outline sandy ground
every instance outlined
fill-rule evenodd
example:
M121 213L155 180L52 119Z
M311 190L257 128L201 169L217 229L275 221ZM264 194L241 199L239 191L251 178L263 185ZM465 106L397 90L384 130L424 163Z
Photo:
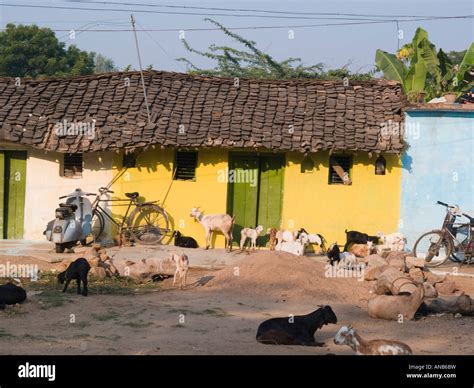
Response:
M128 295L111 294L105 295L92 282L90 296L84 297L75 294L75 284L65 296L55 289L43 292L30 290L27 302L0 312L0 354L185 354L353 354L350 348L333 344L333 338L340 325L351 323L366 339L380 338L401 340L410 345L415 354L474 354L474 338L470 333L474 323L474 317L455 318L451 315L425 317L419 320L400 323L373 319L367 316L366 305L369 296L370 283L351 278L334 279L324 277L324 263L280 253L264 251L241 256L233 265L216 271L191 268L187 289L183 290L171 288L172 279L168 279L142 292L138 290ZM262 345L255 341L256 328L262 321L272 317L305 314L317 309L319 304L330 304L338 318L338 324L326 326L316 333L315 339L326 343L322 348ZM474 295L474 278L456 277L454 279L467 294ZM9 260L16 263L31 262L31 258L17 256ZM39 262L42 271L54 269L56 264Z

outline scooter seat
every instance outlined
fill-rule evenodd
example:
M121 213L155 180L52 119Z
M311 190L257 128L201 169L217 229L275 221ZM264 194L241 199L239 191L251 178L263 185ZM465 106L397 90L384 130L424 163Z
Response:
M125 193L125 196L131 199L135 199L139 197L139 193L137 192L132 192L128 193Z
M59 204L60 208L68 208L73 212L75 212L77 209L78 208L76 204L71 204L61 203Z

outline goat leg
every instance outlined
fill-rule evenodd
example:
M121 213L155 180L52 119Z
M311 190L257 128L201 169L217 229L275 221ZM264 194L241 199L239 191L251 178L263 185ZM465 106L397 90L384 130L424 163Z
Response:
M87 296L88 294L88 284L87 275L86 277L82 279L83 287L82 296Z
M176 269L175 274L174 272L173 283L173 287L175 286L176 278L179 271L179 269Z
M76 280L77 286L77 293L78 295L81 294L81 279L79 276Z
M206 230L206 248L205 248L206 250L209 249L210 246L211 234L210 230Z
M64 293L66 292L68 287L71 280L70 279L66 279L64 287L62 292Z

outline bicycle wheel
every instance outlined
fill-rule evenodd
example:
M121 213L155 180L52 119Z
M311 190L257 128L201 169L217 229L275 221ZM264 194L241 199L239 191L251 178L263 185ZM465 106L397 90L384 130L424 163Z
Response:
M150 245L157 244L162 241L165 236L169 231L169 221L167 213L159 206L151 204L147 204L143 205L138 205L129 216L128 221L128 226L132 235L137 241L139 243L146 245Z
M92 243L98 240L104 231L105 223L103 215L99 212L95 210L93 212L91 224L91 230L88 236L86 236L85 240L82 241L82 244L85 245Z
M455 240L453 245L453 249L452 253L450 257L451 261L458 263L463 263L469 259L466 258L465 251L470 235L469 226L461 226L456 229Z
M446 262L449 258L453 249L451 240L444 237L444 232L436 230L435 231L431 231L424 234L416 241L413 251L415 257L423 257L425 261L425 265L428 267L436 267Z

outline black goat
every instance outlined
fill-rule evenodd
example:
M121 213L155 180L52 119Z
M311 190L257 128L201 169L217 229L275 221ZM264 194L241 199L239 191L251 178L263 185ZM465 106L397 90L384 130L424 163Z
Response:
M323 346L325 343L316 342L314 338L315 331L324 325L337 323L337 318L330 306L326 305L307 315L281 318L275 318L267 320L260 324L257 331L256 340L263 344L286 345L319 346Z
M365 244L369 241L373 242L374 244L378 244L379 242L379 237L375 236L371 236L365 233L363 233L356 231L347 231L347 229L345 230L346 236L346 243L344 247L344 251L348 251L350 244Z
M77 294L81 294L81 280L83 284L82 296L87 296L88 292L87 284L88 284L87 276L90 269L90 265L85 258L78 258L67 267L66 271L62 272L58 275L58 284L65 284L62 292L65 293L71 280L76 280L77 284Z
M1 310L5 309L6 305L12 305L17 303L21 303L25 301L27 296L26 292L23 288L11 283L7 283L0 286L0 308Z
M334 263L339 263L341 259L341 252L339 247L336 242L329 247L329 248L327 252L327 256L329 259L330 265L334 266Z
M174 231L173 235L175 242L175 246L187 248L198 248L198 244L196 240L194 239L195 238L182 236L182 234L178 231Z

